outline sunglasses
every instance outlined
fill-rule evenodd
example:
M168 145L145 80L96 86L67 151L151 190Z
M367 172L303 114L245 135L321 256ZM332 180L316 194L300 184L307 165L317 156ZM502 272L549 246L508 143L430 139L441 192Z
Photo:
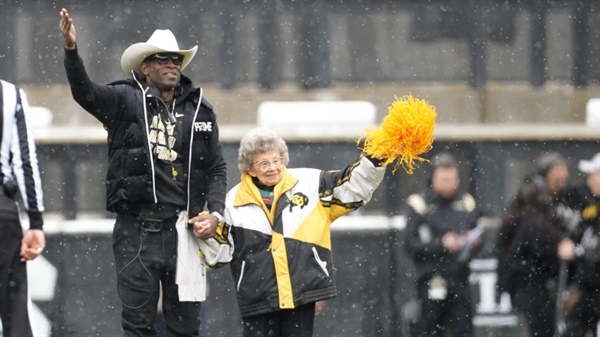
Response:
M156 61L159 65L163 65L167 64L170 59L173 63L173 64L177 66L181 66L184 58L184 56L180 54L174 53L158 53L150 56L145 59L144 62Z

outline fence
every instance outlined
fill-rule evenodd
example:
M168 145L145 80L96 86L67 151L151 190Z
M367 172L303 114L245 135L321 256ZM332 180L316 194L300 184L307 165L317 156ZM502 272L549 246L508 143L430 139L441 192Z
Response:
M412 326L411 320L416 313L414 306L414 280L412 263L404 251L404 221L402 217L363 216L348 216L335 222L332 227L333 252L339 296L333 300L327 301L323 312L316 317L315 336L408 337ZM55 336L120 336L120 304L117 297L111 244L112 220L48 221L47 227L47 248L42 260L37 260L29 266L30 280L44 280L32 287L32 295L40 337L50 333ZM485 221L484 247L471 265L472 273L470 280L476 305L474 321L477 337L522 336L523 331L517 318L511 311L509 303L497 303L494 296L495 274L495 262L492 252L497 225L493 222ZM209 272L209 296L203 307L203 331L205 336L241 336L241 321L235 295L235 285L228 266Z

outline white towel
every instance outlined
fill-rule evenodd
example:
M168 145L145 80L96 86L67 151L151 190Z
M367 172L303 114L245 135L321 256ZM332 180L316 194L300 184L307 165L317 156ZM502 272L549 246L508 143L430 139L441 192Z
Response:
M206 300L206 277L205 260L200 254L198 239L193 235L192 230L188 225L188 221L187 212L183 211L179 214L176 226L178 237L176 283L178 286L179 300L183 302L200 302Z
M226 223L221 224L217 229L214 237L204 240L197 240L201 251L201 255L205 258L206 265L212 268L218 268L230 262L232 259L234 247L232 236L230 232L230 226Z

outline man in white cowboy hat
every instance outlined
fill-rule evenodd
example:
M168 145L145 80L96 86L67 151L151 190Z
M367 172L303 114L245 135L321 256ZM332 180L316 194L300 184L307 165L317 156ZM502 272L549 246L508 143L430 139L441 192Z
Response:
M168 30L156 30L147 41L134 44L124 51L120 64L128 78L105 85L95 83L88 76L78 52L75 26L66 9L61 9L59 26L64 40L66 73L74 99L87 111L101 122L108 132L109 163L107 175L107 209L117 215L113 236L113 248L117 278L117 291L122 304L122 326L125 336L155 336L154 324L160 287L167 332L168 336L199 336L200 318L200 302L205 299L205 264L225 263L230 260L231 238L222 219L226 189L226 164L223 156L215 112L202 95L202 89L194 87L190 79L180 73L193 59L198 46L186 50L180 49L174 35ZM205 246L199 255L199 244L218 241L216 249L224 249L218 261L206 255Z
M580 160L578 166L579 170L586 174L587 178L584 186L570 192L580 211L581 221L581 233L572 239L564 239L559 246L559 255L562 260L573 261L574 271L574 284L581 293L577 302L567 317L567 330L563 336L586 336L590 332L596 337L600 331L600 283L600 153L596 153L590 160Z

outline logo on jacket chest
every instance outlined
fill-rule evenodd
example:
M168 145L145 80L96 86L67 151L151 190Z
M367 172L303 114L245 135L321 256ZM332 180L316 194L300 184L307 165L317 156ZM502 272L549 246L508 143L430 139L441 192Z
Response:
M175 145L176 139L174 131L176 126L168 121L164 122L160 116L154 116L151 120L149 137L152 148L152 153L156 155L158 159L159 159L171 162L175 161L178 155L176 151L173 149Z
M298 206L301 210L304 206L308 205L309 201L308 197L302 193L298 192L297 191L292 197L290 201L289 211L291 212L293 211L293 207Z
M212 130L212 122L195 122L194 125L194 131L199 132L211 132Z

